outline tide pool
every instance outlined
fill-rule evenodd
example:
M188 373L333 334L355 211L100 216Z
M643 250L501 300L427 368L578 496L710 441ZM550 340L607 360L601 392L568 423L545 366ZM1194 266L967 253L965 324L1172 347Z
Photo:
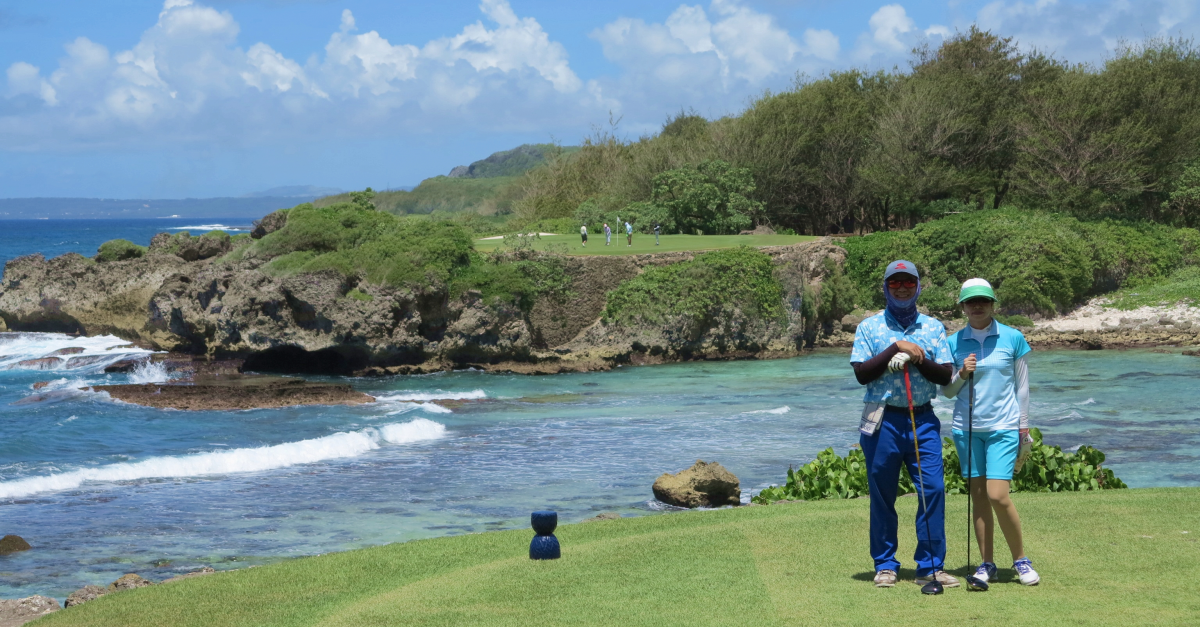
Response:
M76 368L0 370L0 534L21 534L35 549L0 558L0 599L45 594L61 598L84 584L106 584L129 571L157 580L208 565L224 569L411 539L528 526L529 511L555 508L565 524L605 511L639 516L663 511L649 490L657 475L686 468L697 459L720 462L741 478L745 501L752 491L783 480L789 465L804 464L829 445L842 454L856 441L862 391L849 371L847 353L830 352L777 361L680 364L539 377L468 372L349 381L378 401L353 407L306 407L230 412L189 412L133 407L77 388L91 384L166 379L165 371L104 375L102 359ZM1190 393L1200 382L1200 358L1146 351L1035 351L1031 365L1033 422L1053 445L1094 445L1109 455L1107 464L1132 487L1200 485L1200 402ZM3 333L0 337L0 369L81 342L87 356L129 352L115 339ZM939 402L936 411L948 419L951 404ZM34 382L52 382L35 392Z

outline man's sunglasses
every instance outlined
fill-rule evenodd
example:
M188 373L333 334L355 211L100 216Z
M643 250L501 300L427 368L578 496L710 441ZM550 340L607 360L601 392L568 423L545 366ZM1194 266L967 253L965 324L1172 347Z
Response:
M889 279L887 282L887 286L891 288L915 288L917 285L917 281L913 279Z

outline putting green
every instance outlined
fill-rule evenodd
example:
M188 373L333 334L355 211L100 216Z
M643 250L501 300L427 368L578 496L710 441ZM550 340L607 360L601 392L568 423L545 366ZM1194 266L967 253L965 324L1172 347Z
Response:
M625 236L618 237L614 231L612 245L606 246L603 235L590 234L588 245L583 248L579 235L549 235L534 239L534 249L564 252L573 255L623 255L686 251L701 251L735 247L744 245L756 247L786 245L815 240L816 236L776 235L713 235L709 236L685 235L660 235L660 245L655 246L654 235L634 234L632 246L628 245ZM503 245L503 239L482 239L474 242L476 250L489 253Z
M900 498L902 581L895 589L874 589L867 547L868 500L861 499L683 513L561 526L562 560L532 563L526 556L532 531L522 530L433 539L289 561L270 566L208 576L111 595L43 618L37 627L57 625L345 625L933 625L978 620L996 624L1045 625L1194 625L1200 609L1192 578L1200 556L1200 489L1141 489L1084 493L1013 495L1023 518L1028 550L1044 583L1031 589L1017 584L1012 569L1000 568L1000 582L985 594L950 588L941 597L924 597L910 580L915 498ZM963 575L966 497L950 496L947 511L952 572ZM998 537L998 557L1008 552Z

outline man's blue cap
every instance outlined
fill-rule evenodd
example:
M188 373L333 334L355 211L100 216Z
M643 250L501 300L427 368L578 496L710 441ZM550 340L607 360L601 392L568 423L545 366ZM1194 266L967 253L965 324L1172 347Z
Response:
M893 275L902 273L911 275L915 277L919 278L918 271L916 265L911 262L904 260L898 260L889 264L885 271L884 279L886 280Z

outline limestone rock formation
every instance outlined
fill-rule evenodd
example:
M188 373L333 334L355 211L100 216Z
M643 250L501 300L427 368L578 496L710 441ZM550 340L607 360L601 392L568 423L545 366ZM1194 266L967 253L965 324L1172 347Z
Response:
M6 535L0 539L0 555L6 555L17 552L29 550L32 548L29 543L19 536L15 535Z
M122 576L108 586L107 592L110 593L140 588L154 585L152 581L147 580L136 574L129 573Z
M38 595L16 600L0 600L0 627L15 627L61 609L59 603L54 599Z
M676 474L665 473L656 480L652 489L656 499L668 504L686 508L705 507L736 506L740 504L740 490L738 478L716 462L707 463L698 459L692 467Z
M95 585L88 585L71 593L65 600L65 607L72 607L95 599L109 593L108 589L104 587Z
M271 233L283 228L286 223L287 210L280 210L272 213L255 222L254 228L251 233L252 239L260 239Z
M221 238L159 235L145 257L101 264L72 253L48 260L37 254L9 261L0 284L0 316L10 330L116 335L141 346L216 359L243 359L247 371L310 374L378 374L427 372L474 366L533 372L606 369L619 364L794 355L805 343L799 305L805 287L820 284L826 257L842 261L846 251L826 240L761 249L771 257L785 292L786 320L750 321L732 302L703 330L672 322L617 329L598 322L609 291L648 268L690 260L698 253L684 252L626 256L554 257L570 281L569 296L542 296L525 309L507 302L485 301L477 290L451 296L442 288L418 290L364 283L331 271L282 276L265 270L266 259L207 256L206 240L221 243ZM266 231L287 214L265 217L259 226Z

